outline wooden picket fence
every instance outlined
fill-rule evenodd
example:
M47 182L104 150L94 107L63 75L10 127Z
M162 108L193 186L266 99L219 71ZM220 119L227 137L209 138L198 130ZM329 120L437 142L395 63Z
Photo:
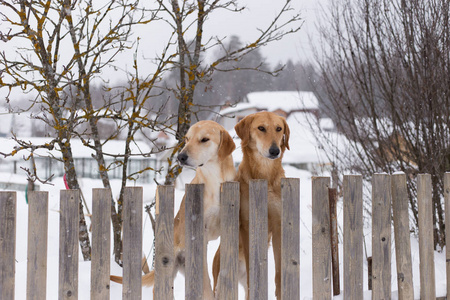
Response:
M374 174L372 184L372 299L391 299L391 216L393 216L399 299L414 299L413 291L407 185L405 174ZM313 299L329 299L339 291L339 283L336 279L336 267L340 264L335 261L336 229L335 203L329 203L336 196L330 189L330 177L312 177L312 219ZM363 299L363 191L362 177L358 175L345 175L343 187L344 233L343 291L345 299ZM282 179L282 299L300 299L299 195L300 180L293 178ZM130 187L125 190L123 233L123 299L141 299L141 276L143 191L141 187ZM28 243L27 284L27 299L46 299L48 200L48 192L32 192L28 194L29 202ZM218 299L238 299L238 270L239 182L225 182L221 188L221 265L226 267L226 272L220 272ZM79 190L61 190L60 199L59 299L78 299L78 234ZM249 299L267 299L267 181L255 180L250 183L250 274ZM110 191L106 189L93 189L92 218L91 299L110 299ZM173 299L172 265L174 264L173 243L174 188L170 186L158 186L157 190L155 263L156 279L154 290L155 299ZM202 299L203 231L203 185L186 185L186 214L191 221L186 226L186 274L186 299ZM431 183L430 175L418 175L418 189L421 299L436 299L435 291ZM13 300L15 282L16 192L0 192L0 299ZM445 173L445 198L446 212L450 211L450 173ZM447 275L450 271L450 251L447 246ZM446 213L446 221L450 222L450 214ZM446 239L450 242L450 229Z

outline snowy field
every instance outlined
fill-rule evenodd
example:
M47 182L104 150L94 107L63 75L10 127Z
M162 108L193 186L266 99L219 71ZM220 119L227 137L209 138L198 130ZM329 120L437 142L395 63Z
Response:
M289 167L285 169L287 177L300 177L300 219L300 289L301 299L312 299L312 272L311 215L311 173ZM58 285L58 248L59 226L59 190L64 188L62 177L53 180L54 186L41 186L41 190L49 190L49 216L47 299L57 299ZM17 235L16 258L16 299L26 299L27 227L28 211L24 192L19 191L17 195ZM80 251L79 278L79 299L90 299L90 262L83 262ZM435 253L436 286L437 296L446 296L445 253ZM417 240L413 237L411 241L415 292L415 298L419 299L420 292L419 283L419 248ZM152 250L153 234L149 217L144 212L144 254L150 257L151 262ZM100 180L82 179L81 183L84 195L89 206L91 202L91 189L102 187ZM274 264L271 250L269 250L269 299L274 299ZM370 222L366 214L364 231L365 239L364 250L366 255L371 256L371 247ZM184 279L183 275L178 275L174 284L174 291L175 299L184 299ZM144 185L144 205L152 201L155 194L156 185ZM122 290L119 284L111 283L111 300L121 299ZM338 206L339 238L342 244L343 216L342 201L339 201ZM219 240L209 242L208 253L208 261L210 266L219 242ZM371 292L367 290L367 266L366 259L364 259L364 281L365 299L371 299ZM111 274L121 275L122 271L111 257ZM183 190L177 188L175 192L177 209L183 195ZM152 288L143 288L143 299L152 299ZM397 290L396 277L392 276L392 283L393 299L397 299ZM342 278L343 247L340 243L340 255L341 287L343 287ZM1 174L3 181L7 180L18 181L20 177L11 178L9 174ZM392 274L396 274L394 249L392 245ZM119 183L115 181L113 193L117 196ZM241 300L244 296L244 290L240 287L239 294ZM342 294L333 299L343 299Z

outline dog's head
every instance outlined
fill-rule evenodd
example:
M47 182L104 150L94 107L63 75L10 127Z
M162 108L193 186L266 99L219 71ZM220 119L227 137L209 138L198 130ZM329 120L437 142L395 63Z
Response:
M200 167L211 161L219 161L224 159L234 151L235 147L235 143L227 131L219 124L213 121L200 121L190 127L185 137L185 145L184 147L178 156L178 159L181 164L193 167Z
M290 131L286 119L272 112L259 112L247 116L238 123L235 127L236 133L241 139L242 148L249 147L254 150L256 149L261 156L271 159L275 159L279 158L286 148L289 150L289 141Z

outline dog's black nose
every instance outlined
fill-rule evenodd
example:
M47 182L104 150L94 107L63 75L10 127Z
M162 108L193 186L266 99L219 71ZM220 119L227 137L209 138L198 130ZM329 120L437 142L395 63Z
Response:
M280 154L280 150L279 148L275 146L271 146L269 150L269 154L274 157L278 156Z
M185 153L180 153L177 158L179 162L183 163L182 164L186 163L187 159L188 159L188 155Z

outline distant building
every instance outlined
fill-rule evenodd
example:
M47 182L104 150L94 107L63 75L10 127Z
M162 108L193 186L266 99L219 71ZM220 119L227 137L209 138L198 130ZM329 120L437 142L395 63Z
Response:
M315 96L313 92L291 91L265 91L263 92L254 92L247 94L243 101L232 106L224 107L220 112L220 117L218 122L228 130L232 129L234 125L247 115L261 111L268 111L276 113L286 118L293 113L302 112L313 114L318 120L319 116L319 105L317 97Z
M155 155L145 157L140 154L149 154L151 150L147 143L140 141L134 141L130 146L132 155L129 160L128 165L128 175L135 174L135 178L140 182L152 182L158 176L157 173L150 170L158 170L164 163ZM77 174L80 178L91 178L96 179L100 178L100 174L98 170L98 165L93 157L94 149L87 147L78 139L72 139L71 144L75 167ZM38 176L46 179L53 175L55 177L62 177L64 174L64 168L61 153L56 145L54 150L40 149L35 150L34 155ZM122 164L123 158L117 156L124 153L125 140L112 140L103 145L103 150L108 174L110 179L121 179L122 175ZM31 169L31 162L23 159L31 153L27 150L22 150L13 156L3 157L0 158L0 173L19 174L26 174L22 169ZM0 153L9 153L17 147L17 143L12 138L0 138ZM24 138L24 140L32 142L35 145L42 145L49 142L50 138ZM144 169L149 170L144 172L140 173Z

